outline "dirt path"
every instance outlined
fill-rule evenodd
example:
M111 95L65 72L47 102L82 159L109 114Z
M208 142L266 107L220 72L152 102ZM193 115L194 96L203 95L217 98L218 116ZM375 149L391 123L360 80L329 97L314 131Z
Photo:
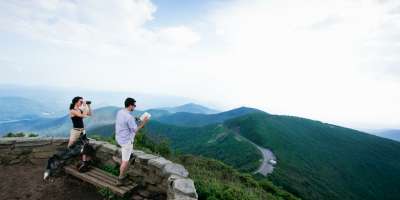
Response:
M20 200L24 199L35 200L49 199L60 200L75 200L73 199L82 200L97 200L102 199L96 188L79 180L66 176L62 176L49 180L51 181L45 182L42 180L43 176L43 171L46 160L35 160L34 163L29 163L4 166L0 165L0 199L15 200Z

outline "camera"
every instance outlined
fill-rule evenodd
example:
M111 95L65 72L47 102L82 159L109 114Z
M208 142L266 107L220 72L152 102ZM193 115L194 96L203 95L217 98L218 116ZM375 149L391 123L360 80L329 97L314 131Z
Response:
M91 103L91 101L86 101L86 104L90 105Z

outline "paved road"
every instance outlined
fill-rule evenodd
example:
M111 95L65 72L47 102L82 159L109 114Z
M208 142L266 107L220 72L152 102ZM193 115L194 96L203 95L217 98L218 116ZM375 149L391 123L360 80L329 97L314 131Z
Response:
M258 149L262 152L263 158L262 164L260 165L259 169L258 169L253 173L259 173L265 176L273 172L274 166L268 162L272 159L276 161L276 157L275 156L272 152L271 150L261 147L253 143L257 148Z
M272 151L268 149L262 147L256 144L244 137L236 133L238 137L245 140L249 142L257 148L262 154L263 160L260 166L254 173L259 173L265 176L273 172L274 166L268 162L272 159L276 161L276 158Z

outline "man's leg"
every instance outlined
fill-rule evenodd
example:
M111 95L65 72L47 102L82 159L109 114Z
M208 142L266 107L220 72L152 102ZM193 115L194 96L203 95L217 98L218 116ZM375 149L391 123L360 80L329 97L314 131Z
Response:
M132 144L123 144L125 145L121 145L121 154L122 156L120 168L120 173L118 179L117 185L124 185L125 180L124 180L126 177L126 171L128 170L129 164L129 160L132 153L133 148Z
M129 161L122 161L121 164L120 169L120 173L119 178L124 178L129 165Z

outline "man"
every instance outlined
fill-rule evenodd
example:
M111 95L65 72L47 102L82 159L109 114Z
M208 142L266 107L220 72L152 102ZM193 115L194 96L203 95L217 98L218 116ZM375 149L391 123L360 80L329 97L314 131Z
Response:
M122 185L126 184L126 172L128 168L129 164L129 160L132 153L133 148L133 144L134 138L137 132L147 123L148 119L147 117L143 119L143 122L139 126L137 125L134 117L130 113L135 109L136 105L136 101L132 98L128 97L125 101L125 108L118 111L116 118L115 130L117 143L121 146L121 150L122 160L120 168L120 176L119 174L117 185Z

